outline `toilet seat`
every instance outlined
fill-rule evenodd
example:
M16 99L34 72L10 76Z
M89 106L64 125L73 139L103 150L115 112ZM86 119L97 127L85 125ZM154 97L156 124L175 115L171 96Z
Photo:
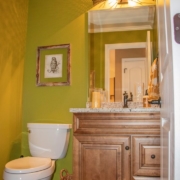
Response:
M49 168L51 165L51 159L49 158L30 157L23 157L25 158L21 158L13 160L9 162L5 165L5 171L9 173L13 173L17 174L22 173L29 173L43 170Z
M10 168L9 169L9 165L13 165L9 163L13 162L11 161L5 165L8 165L8 167L6 166L4 171L3 178L5 180L37 180L45 178L52 175L55 169L55 161L48 158L37 158L39 159L46 159L49 163L49 159L50 161L50 166L46 165L46 169L45 166L40 166L41 168L42 169L37 171L38 168L41 169L38 167L30 168L32 170L29 170L30 172L26 173L22 172L20 174L19 168L16 172L12 167ZM29 158L33 160L33 159L37 157L25 157L29 159ZM19 159L15 159L17 160L12 160L15 162L20 162ZM15 171L12 173L6 171L8 171ZM26 170L28 172L28 168L25 168ZM39 161L43 162L41 160ZM23 157L22 159L24 159ZM15 172L17 173L14 173Z

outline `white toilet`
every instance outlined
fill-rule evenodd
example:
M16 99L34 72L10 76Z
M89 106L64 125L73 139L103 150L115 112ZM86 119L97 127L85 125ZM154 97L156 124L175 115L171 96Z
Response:
M27 124L29 135L28 134L29 142L29 146L32 157L25 157L10 161L5 166L3 177L4 180L51 180L51 178L55 169L55 160L65 157L67 150L69 141L70 131L71 127L72 129L72 124L57 124L37 123L29 123Z

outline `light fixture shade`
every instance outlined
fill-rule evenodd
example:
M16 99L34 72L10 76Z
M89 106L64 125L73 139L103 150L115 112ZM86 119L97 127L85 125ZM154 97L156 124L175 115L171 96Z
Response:
M118 0L118 4L128 4L128 0Z
M91 0L93 1L93 5L95 5L101 2L106 1L104 0Z
M128 4L128 0L117 0L117 3L120 4ZM106 1L107 0L91 0L93 1L93 5L95 5L101 2Z

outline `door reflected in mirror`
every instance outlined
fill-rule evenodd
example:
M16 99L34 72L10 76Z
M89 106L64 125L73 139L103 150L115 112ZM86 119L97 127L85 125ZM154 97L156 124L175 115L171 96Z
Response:
M105 47L105 89L107 89L109 93L108 96L109 97L108 101L111 102L122 102L123 100L123 94L125 90L128 93L132 93L134 98L133 99L134 102L138 102L142 101L142 97L144 93L148 86L148 81L151 63L151 57L152 56L148 57L146 52L151 51L151 47L146 42L142 42L140 43L132 43L110 44L106 44Z

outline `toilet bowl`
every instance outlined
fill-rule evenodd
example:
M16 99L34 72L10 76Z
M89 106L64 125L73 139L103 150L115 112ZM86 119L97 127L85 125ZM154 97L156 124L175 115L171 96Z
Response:
M4 174L3 176L4 180L50 180L55 168L55 161L48 158L27 157L26 157L18 159L9 162L6 164Z
M25 157L13 160L7 163L5 166L3 177L3 180L51 180L52 177L55 169L55 160L63 158L66 154L67 149L69 141L69 137L71 125L69 124L54 124L34 123L28 123L29 135L29 146L32 157Z

